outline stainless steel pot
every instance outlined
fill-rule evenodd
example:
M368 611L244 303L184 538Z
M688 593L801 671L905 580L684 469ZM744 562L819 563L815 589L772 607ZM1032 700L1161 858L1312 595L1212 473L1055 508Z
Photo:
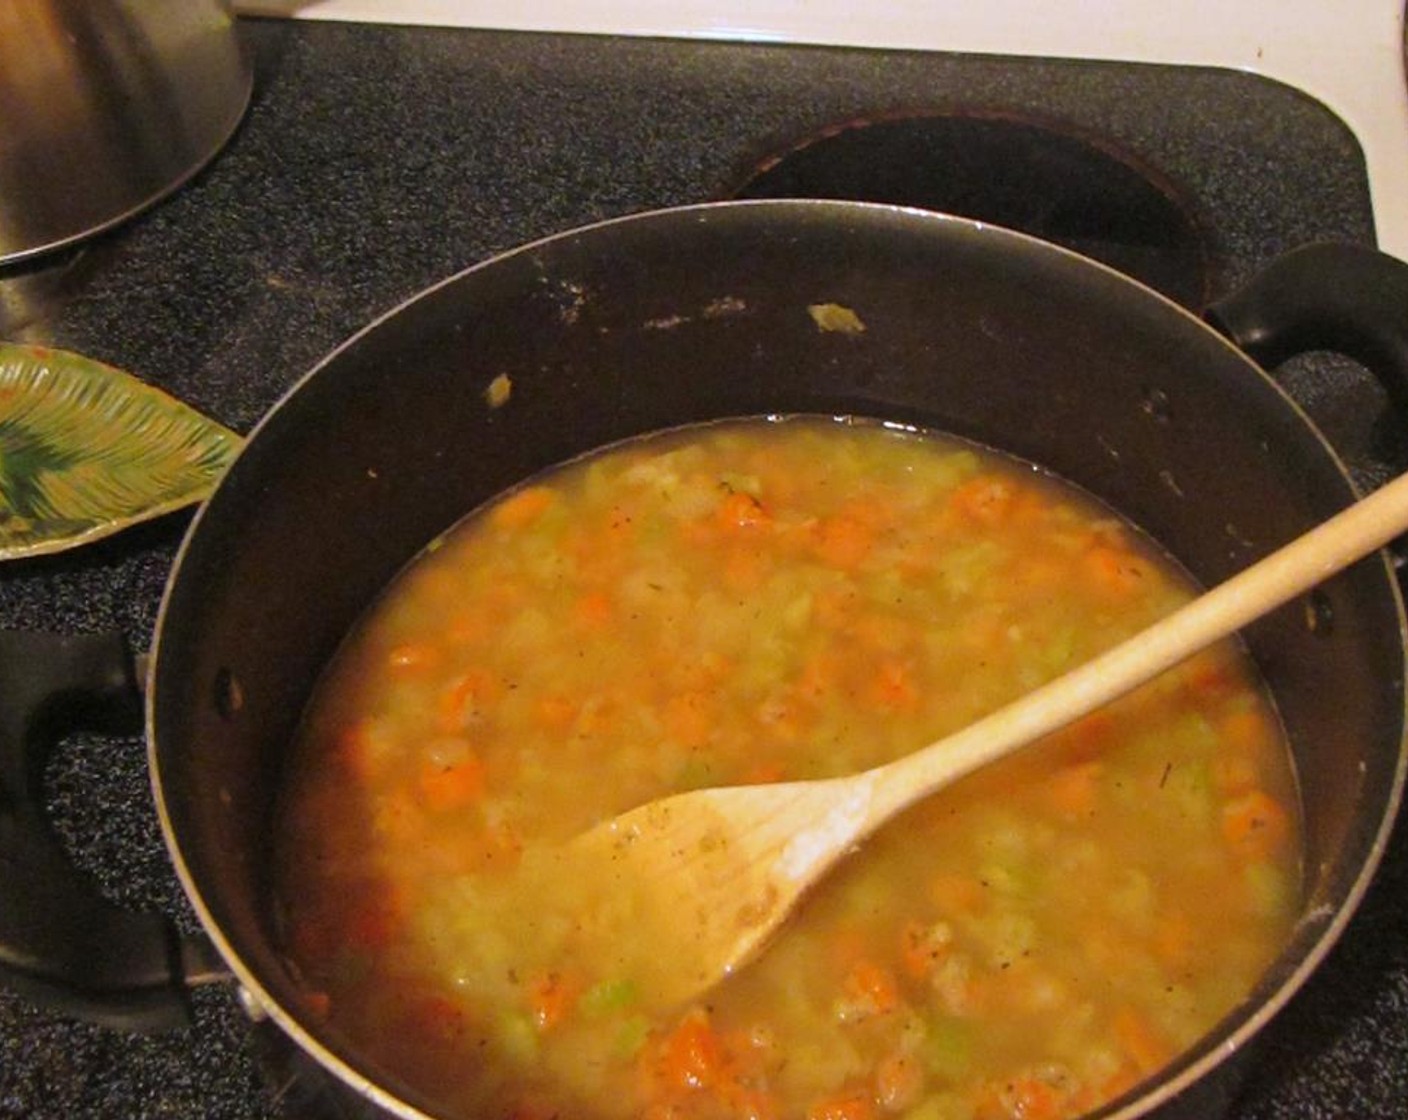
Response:
M223 0L7 0L0 4L0 266L58 249L112 226L153 204L187 181L224 145L244 113L251 91L252 73L237 39L235 23Z

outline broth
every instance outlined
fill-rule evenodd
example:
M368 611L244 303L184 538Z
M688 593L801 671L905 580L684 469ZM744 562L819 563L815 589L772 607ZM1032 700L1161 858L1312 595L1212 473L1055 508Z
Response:
M1283 731L1243 651L1225 642L1071 728L934 796L883 830L814 893L762 957L688 1008L655 1008L647 974L625 974L577 952L578 936L612 910L590 883L559 884L548 899L521 869L597 821L684 788L845 775L915 750L1105 649L1186 601L1195 590L1170 560L1101 505L1028 465L953 439L870 423L796 417L723 422L641 438L563 466L494 501L432 544L389 590L338 654L308 711L280 814L276 874L285 948L315 1014L382 1066L462 1116L658 1120L976 1120L1076 1116L1126 1091L1194 1043L1246 996L1286 939L1300 905L1299 807Z

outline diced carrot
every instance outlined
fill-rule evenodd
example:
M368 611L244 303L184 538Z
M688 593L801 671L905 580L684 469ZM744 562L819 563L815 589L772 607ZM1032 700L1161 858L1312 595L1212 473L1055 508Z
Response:
M550 971L534 978L528 985L528 996L530 1012L535 1023L541 1030L549 1030L563 1023L575 1008L585 987L580 977L565 974L559 971Z
M708 694L697 689L672 696L666 702L661 712L662 725L666 734L676 745L688 748L697 748L708 742L714 727L711 699Z
M892 971L871 958L861 958L852 965L843 982L843 999L853 1018L859 1018L888 1014L896 1010L900 1002L899 988Z
M972 876L959 873L940 873L929 879L929 896L935 901L942 915L962 915L982 913L986 909L988 900L987 893L980 880Z
M1098 587L1120 598L1130 597L1145 588L1149 571L1148 563L1141 557L1125 548L1098 542L1085 555L1086 569L1094 579Z
M674 1090L709 1088L717 1084L723 1072L725 1061L724 1047L706 1012L701 1009L694 1009L687 1013L663 1039L656 1062L656 1071L667 1087Z
M1110 745L1117 726L1115 717L1108 710L1099 710L1082 718L1053 737L1054 749L1064 763L1078 764L1090 761L1103 755Z
M1097 805L1101 778L1105 769L1104 763L1096 760L1064 767L1051 775L1043 790L1045 798L1058 814L1068 820L1086 817L1093 813Z
M900 957L905 973L915 980L926 980L942 960L949 954L952 938L950 930L946 923L929 923L913 920L905 924L901 934Z
M445 812L460 809L482 797L485 790L485 766L477 755L471 754L462 761L450 766L427 764L420 774L420 790L429 809L436 812Z
M758 498L746 492L734 490L728 493L715 511L715 520L721 529L730 530L763 528L771 525L773 520L771 513Z
M876 1106L870 1093L863 1089L850 1088L814 1101L807 1109L807 1120L874 1120L877 1112Z
M573 617L578 624L589 630L600 630L606 628L613 619L614 609L610 596L603 591L594 591L583 595L574 606Z
M925 1073L923 1064L915 1054L902 1050L898 1050L881 1059L876 1068L875 1096L882 1107L891 1112L906 1112L919 1103L925 1088Z
M1148 1074L1163 1066L1172 1056L1172 1049L1147 1017L1130 1007L1124 1007L1115 1013L1112 1023L1112 1029L1117 1042L1141 1074Z
M861 565L872 550L874 543L874 534L870 526L854 515L843 513L819 520L815 532L815 546L820 559L829 566L845 570L852 570Z
M893 710L911 710L917 705L919 697L908 666L904 663L889 658L879 665L872 679L869 696L879 706Z
M985 525L993 525L1005 520L1015 505L1018 493L1016 485L1010 480L997 475L982 474L968 480L955 489L949 499L949 507L967 520Z
M440 729L448 733L461 732L477 710L493 703L502 695L503 685L487 670L480 668L472 668L460 674L440 693L437 702L437 721Z
M492 510L491 519L494 524L502 528L521 529L532 523L555 503L558 495L546 486L527 486L506 497Z
M1256 789L1242 795L1225 805L1222 814L1222 832L1225 840L1235 853L1248 860L1264 859L1283 849L1291 835L1291 822L1287 810L1273 797L1263 790Z
M1063 1095L1050 1081L1034 1076L1015 1077L1006 1084L1002 1096L1009 1115L1020 1120L1057 1120L1063 1113Z

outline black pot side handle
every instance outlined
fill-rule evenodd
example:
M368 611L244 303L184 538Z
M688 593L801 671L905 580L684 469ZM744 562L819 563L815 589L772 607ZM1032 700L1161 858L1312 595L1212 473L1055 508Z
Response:
M1241 289L1207 309L1206 320L1262 366L1269 368L1297 354L1331 350L1358 361L1380 380L1398 412L1408 416L1408 264L1373 248L1347 243L1316 243L1292 250L1272 261Z
M150 1032L184 1024L190 1017L183 957L189 954L172 922L162 915L131 912L104 900L94 883L71 860L46 818L42 782L45 760L63 736L79 730L131 736L142 729L141 697L131 658L120 636L72 635L0 631L0 983L53 1010L109 1026Z

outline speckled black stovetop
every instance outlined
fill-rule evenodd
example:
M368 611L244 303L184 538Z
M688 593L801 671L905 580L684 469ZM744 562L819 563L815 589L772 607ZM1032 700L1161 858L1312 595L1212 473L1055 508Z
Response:
M136 372L242 432L306 369L359 326L440 278L522 241L608 216L720 196L757 161L832 123L869 115L962 107L1067 121L1127 149L1193 199L1207 233L1215 292L1283 249L1318 238L1374 240L1361 155L1345 128L1309 98L1257 78L1224 72L899 53L253 22L243 28L258 64L254 102L241 131L204 175L159 207L53 270L0 273L0 334L72 348ZM1408 854L1401 836L1361 911L1332 958L1274 1025L1233 1114L1240 1120L1292 1117L1378 1120L1408 1115ZM195 1026L163 1037L137 1037L70 1022L0 991L0 1116L44 1120L165 1117L253 1120L284 1115L260 1085L247 1026L230 991L197 992ZM50 770L56 824L109 895L128 905L166 909L188 928L193 924L165 858L139 741L81 739L66 746ZM119 628L136 649L148 644L164 579L185 522L180 516L72 554L0 567L0 623L77 632ZM1288 369L1288 384L1361 476L1379 476L1402 465L1380 394L1355 371ZM46 295L54 284L74 293L66 302Z

